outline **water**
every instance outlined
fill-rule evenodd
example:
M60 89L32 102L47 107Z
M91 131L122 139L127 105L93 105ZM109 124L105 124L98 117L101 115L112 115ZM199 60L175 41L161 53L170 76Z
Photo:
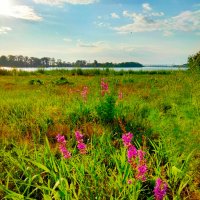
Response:
M109 69L117 71L123 70L126 71L130 70L135 71L157 71L164 70L175 71L182 70L186 70L189 68L181 67L135 67L133 68L109 68ZM36 71L40 69L45 70L71 70L76 69L78 68L70 67L52 67L44 68L28 67L22 68L18 67L14 68L10 67L0 67L0 69L13 70L13 69L25 71L32 72ZM93 68L86 67L82 68L79 68L83 70L86 69L98 69L102 70L107 68Z

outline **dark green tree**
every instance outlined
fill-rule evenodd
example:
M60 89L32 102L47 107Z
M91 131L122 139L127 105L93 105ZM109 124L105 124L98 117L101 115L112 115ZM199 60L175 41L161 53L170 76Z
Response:
M188 57L188 63L189 69L195 71L193 70L197 71L195 70L200 70L200 51L195 54Z

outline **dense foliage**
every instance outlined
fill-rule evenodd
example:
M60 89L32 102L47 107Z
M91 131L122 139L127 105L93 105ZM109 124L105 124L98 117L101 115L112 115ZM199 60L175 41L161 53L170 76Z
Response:
M191 70L196 70L194 71L199 70L200 70L200 51L195 54L190 56L189 55L188 61L188 65Z

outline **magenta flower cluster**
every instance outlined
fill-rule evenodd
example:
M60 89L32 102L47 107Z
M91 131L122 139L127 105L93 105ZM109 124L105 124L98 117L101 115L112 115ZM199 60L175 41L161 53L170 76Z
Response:
M143 157L145 156L145 152L141 150L137 150L135 146L131 143L133 136L133 134L129 132L122 135L122 140L124 145L127 149L127 155L128 161L132 167L135 172L135 178L138 180L145 181L146 179L146 175L148 168L147 170L146 159Z
M59 149L62 154L64 158L69 159L67 158L71 158L71 154L66 148L66 142L65 137L59 134L56 136L57 141L59 144Z
M167 183L162 180L159 178L156 180L156 184L154 190L154 196L156 200L163 200L166 194L167 190Z
M86 103L87 100L88 92L88 87L86 86L84 86L82 92L81 91L81 95Z
M76 131L75 134L76 140L78 144L77 147L78 148L80 153L82 154L86 154L87 152L86 148L87 148L86 144L83 142L83 138L84 136L78 131Z
M104 96L107 92L108 94L109 88L108 83L105 82L103 78L101 81L101 95Z

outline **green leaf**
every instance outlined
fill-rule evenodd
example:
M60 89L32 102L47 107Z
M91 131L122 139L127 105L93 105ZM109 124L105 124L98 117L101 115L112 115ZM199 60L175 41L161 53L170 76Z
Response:
M24 160L31 162L33 164L39 168L44 170L45 172L50 173L50 170L44 165L35 161L33 161L29 159L24 158Z

